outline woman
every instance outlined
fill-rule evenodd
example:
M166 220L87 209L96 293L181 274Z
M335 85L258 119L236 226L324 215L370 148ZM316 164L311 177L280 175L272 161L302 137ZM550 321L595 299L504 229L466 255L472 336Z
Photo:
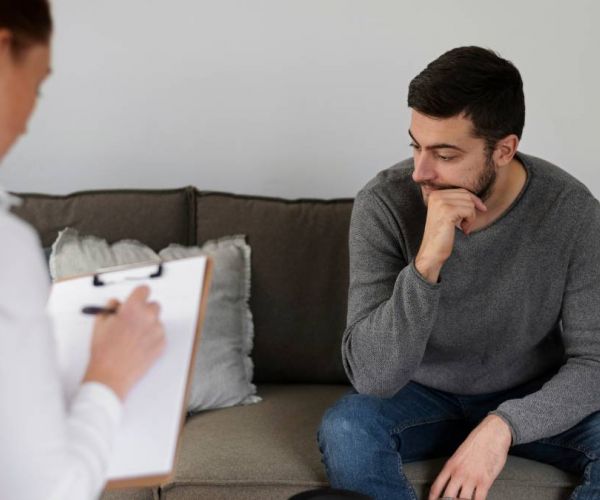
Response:
M10 197L0 190L0 334L0 398L0 484L2 498L13 499L90 499L98 497L104 485L108 457L114 433L119 423L123 400L131 388L156 360L164 347L164 331L159 319L159 305L148 301L149 290L145 287L137 288L122 305L112 300L109 306L118 306L118 313L97 318L94 328L90 361L83 383L72 402L65 401L59 378L50 324L45 312L49 288L47 273L38 239L33 229L8 212ZM50 72L50 48L52 23L47 0L0 0L0 157L4 156L19 136L24 133L41 84Z

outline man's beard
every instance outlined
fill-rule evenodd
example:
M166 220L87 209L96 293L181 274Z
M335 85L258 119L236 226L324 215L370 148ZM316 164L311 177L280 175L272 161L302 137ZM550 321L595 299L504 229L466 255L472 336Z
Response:
M494 160L490 157L488 157L485 163L484 170L478 180L476 187L472 192L484 202L489 198L496 180L497 174L496 166Z
M474 194L484 202L490 197L494 185L497 177L496 165L491 155L486 158L483 171L477 180L473 189L469 189L458 186L452 186L448 185L444 186L438 186L428 183L419 183L420 186L427 186L436 189L458 189L462 188L467 190Z

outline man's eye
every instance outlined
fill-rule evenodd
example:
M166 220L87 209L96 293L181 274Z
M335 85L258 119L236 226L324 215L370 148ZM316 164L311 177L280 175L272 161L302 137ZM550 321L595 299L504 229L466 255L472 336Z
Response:
M420 148L419 146L413 143L410 143L409 146L410 147L416 150L419 150Z
M445 161L450 161L454 159L456 157L451 156L437 155L440 160Z

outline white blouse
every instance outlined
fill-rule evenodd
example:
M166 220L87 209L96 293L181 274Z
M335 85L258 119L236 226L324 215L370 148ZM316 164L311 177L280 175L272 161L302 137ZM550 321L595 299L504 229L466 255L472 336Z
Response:
M122 414L122 404L113 391L100 383L84 383L72 402L67 402L60 381L50 321L45 311L49 290L49 277L37 235L31 227L7 211L10 201L6 193L0 190L0 399L0 486L3 498L14 500L54 499L59 500L87 500L97 498L103 489L111 444Z

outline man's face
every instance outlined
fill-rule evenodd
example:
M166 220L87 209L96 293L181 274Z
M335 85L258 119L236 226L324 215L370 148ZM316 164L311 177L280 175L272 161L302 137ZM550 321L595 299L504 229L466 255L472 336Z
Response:
M493 189L496 176L496 167L492 159L488 158L484 139L472 137L473 123L462 115L446 119L433 118L413 110L409 133L412 141L414 164L413 180L420 186L425 205L427 205L429 195L433 190L442 189L465 188L485 201L489 197Z

